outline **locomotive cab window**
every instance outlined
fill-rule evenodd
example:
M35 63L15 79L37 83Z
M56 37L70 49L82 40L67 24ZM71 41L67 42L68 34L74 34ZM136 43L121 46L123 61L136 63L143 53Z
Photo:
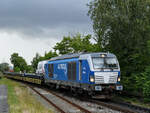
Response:
M49 76L52 77L53 77L53 72L54 68L53 70L53 64L49 64L48 66Z
M94 69L98 69L107 68L112 68L110 69L118 68L118 63L116 58L114 57L103 57L105 58L99 57L94 57L92 58L93 64Z

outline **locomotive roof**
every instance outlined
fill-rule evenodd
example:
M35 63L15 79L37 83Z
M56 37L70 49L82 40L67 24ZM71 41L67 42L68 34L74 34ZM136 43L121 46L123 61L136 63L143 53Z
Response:
M50 61L55 60L65 59L72 58L77 58L84 53L77 53L75 54L66 54L64 55L51 58Z
M95 56L102 54L107 54L108 57L115 57L115 55L111 53L103 52L99 52L95 53L75 53L71 54L73 53L69 54L66 54L64 55L51 58L50 61L59 60L73 58L78 58L82 55L89 55L93 56L97 55Z

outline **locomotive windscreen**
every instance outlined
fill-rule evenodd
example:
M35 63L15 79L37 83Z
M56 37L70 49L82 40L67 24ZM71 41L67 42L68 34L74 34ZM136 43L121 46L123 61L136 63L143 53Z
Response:
M99 69L110 68L114 68L112 69L117 68L118 68L118 63L116 58L114 57L102 57L104 58L100 57L94 57L92 58L93 64L94 69Z

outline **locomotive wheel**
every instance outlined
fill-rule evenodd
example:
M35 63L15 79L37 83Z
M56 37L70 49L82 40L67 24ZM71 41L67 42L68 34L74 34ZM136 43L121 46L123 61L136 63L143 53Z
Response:
M71 92L72 96L76 97L78 94L77 90L75 88L71 88Z

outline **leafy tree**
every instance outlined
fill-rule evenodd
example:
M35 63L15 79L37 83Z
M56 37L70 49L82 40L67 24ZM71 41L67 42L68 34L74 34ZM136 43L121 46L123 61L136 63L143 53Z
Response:
M33 68L33 72L35 72L37 68L38 63L39 61L48 60L53 57L57 56L57 53L55 52L49 51L47 54L46 51L44 56L40 56L37 52L36 55L33 59L31 63Z
M121 67L123 80L122 80L124 85L127 90L134 90L137 84L136 79L137 76L140 76L140 73L144 72L146 67L150 64L150 57L148 45L149 46L148 42L150 39L150 0L94 0L88 4L89 8L89 10L88 14L93 22L93 27L96 37L97 44L101 45L103 51L108 51L112 52L116 54L119 60Z
M138 90L136 91L142 92L143 96L145 97L149 97L150 99L150 66L147 66L144 72L141 73L136 76L136 87L134 87Z
M32 65L28 65L27 68L27 72L30 73L34 73L34 67L33 69Z
M20 55L19 57L18 53L13 53L11 56L10 61L11 59L11 62L14 66L14 71L18 71L16 72L21 71L23 71L21 72L27 71L27 64L25 60L26 59L23 59Z
M14 72L20 72L21 71L19 67L14 67Z
M81 34L76 34L76 35L72 37L70 36L64 36L62 41L58 43L57 42L54 48L55 51L59 51L59 54L76 53L81 52L86 52L97 51L97 46L96 44L92 44L90 41L91 37L91 35L81 36Z
M71 38L69 37L64 37L62 41L60 43L56 43L56 46L54 48L55 51L58 50L60 54L66 54L72 52L72 48L70 48L70 46Z
M32 66L34 70L35 73L39 60L40 62L40 57L41 57L37 52L36 55L31 62Z
M9 64L7 63L1 63L0 66L0 71L2 72L10 70L9 69Z
M56 52L49 51L47 54L46 51L43 59L46 60L48 60L52 58L53 57L54 57L58 56Z

